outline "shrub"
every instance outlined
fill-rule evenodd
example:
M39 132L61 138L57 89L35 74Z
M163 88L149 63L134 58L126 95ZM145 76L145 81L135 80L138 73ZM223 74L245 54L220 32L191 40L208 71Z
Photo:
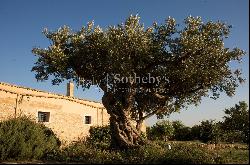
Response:
M98 147L97 147L90 143L85 143L81 141L77 141L79 142L75 142L68 146L62 149L59 153L55 153L56 155L52 157L51 155L51 160L62 161L67 163L70 162L77 162L89 164L104 164L102 163L109 164L115 164L123 162L121 157L120 152L106 149L103 150Z
M161 163L166 152L166 149L154 142L151 142L147 144L139 147L139 148L132 149L124 151L121 152L123 162L121 163L132 164L157 164Z
M101 148L95 146L94 144L81 142L80 141L78 142L73 143L69 146L68 146L61 151L57 153L53 153L56 155L50 157L50 160L62 161L66 163L73 162L77 163L75 162L90 164L129 164L154 163L161 163L162 157L165 153L165 150L160 146L155 143L148 144L137 148L126 150L121 150L99 149Z
M222 163L225 161L220 157L216 156L214 152L204 147L204 148L198 146L199 143L195 144L186 142L180 143L169 142L167 143L163 141L151 141L151 142L143 146L137 148L125 150L111 150L107 149L103 150L89 143L79 142L74 143L67 147L63 149L59 155L53 160L57 160L63 161L66 163L71 163L76 162L85 164L160 164L164 163L171 164L205 164L218 163ZM168 144L171 144L171 149L168 148Z
M94 126L90 127L89 133L91 134L89 136L88 139L89 140L93 142L102 142L109 143L111 140L110 129L109 125L105 126Z
M17 160L40 159L48 153L53 151L59 149L60 143L59 139L55 135L52 130L39 123L36 123L27 117L25 115L21 117L15 118L0 122L0 160L14 159Z
M86 140L86 142L91 144L98 148L104 149L108 149L109 145L110 147L111 140L111 136L110 129L109 125L105 126L94 126L90 127L89 133L90 133Z

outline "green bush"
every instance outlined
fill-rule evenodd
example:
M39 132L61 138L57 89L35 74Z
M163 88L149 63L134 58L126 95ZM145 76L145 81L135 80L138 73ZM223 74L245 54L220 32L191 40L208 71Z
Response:
M71 145L54 154L54 156L50 155L50 158L48 159L67 163L73 162L78 163L76 162L87 164L131 164L152 163L161 163L162 157L165 153L165 150L160 146L155 143L145 145L137 148L126 150L118 150L102 149L98 147L97 148L94 144L81 142L77 142L71 144Z
M165 155L166 151L165 149L156 143L155 142L151 142L147 144L139 147L139 148L132 149L124 151L121 152L123 162L121 163L130 164L157 164L161 163L164 155Z
M110 129L109 125L105 126L94 126L90 127L89 133L91 134L89 136L88 139L89 140L93 142L99 142L110 143L111 139Z
M98 147L94 146L94 144L82 142L83 141L77 141L79 142L75 142L68 146L64 148L60 151L56 153L55 152L53 157L51 154L49 159L48 157L48 159L56 161L67 162L65 163L73 162L77 162L89 164L104 164L102 163L109 164L115 164L120 163L122 162L122 158L120 154L120 152L106 149L102 149Z
M109 145L110 147L111 140L111 136L110 129L109 125L105 126L94 126L90 127L89 134L88 138L87 136L86 142L91 144L98 148L103 149L108 149Z
M14 118L9 120L0 122L0 160L5 160L12 159L19 160L40 159L48 153L53 151L59 149L60 143L59 139L55 135L52 130L39 123L36 123L24 115L23 117Z

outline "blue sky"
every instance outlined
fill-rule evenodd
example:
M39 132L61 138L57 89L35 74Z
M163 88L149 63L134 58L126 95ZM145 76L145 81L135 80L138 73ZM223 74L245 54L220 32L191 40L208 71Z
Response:
M35 78L35 73L30 71L37 58L31 52L32 48L38 46L44 48L48 46L49 42L42 34L42 29L46 27L50 30L55 30L63 25L69 25L73 30L77 30L89 21L94 20L95 24L105 27L123 22L130 14L139 14L146 27L151 25L155 21L161 23L169 16L174 17L179 24L183 23L184 18L190 15L195 16L201 16L204 22L210 20L215 21L220 20L232 25L231 35L225 42L225 46L231 48L238 47L246 51L247 55L243 59L242 67L244 75L247 80L245 84L241 85L238 89L235 96L231 98L222 94L220 99L215 101L207 98L203 99L201 104L197 107L190 106L187 110L182 110L181 113L175 113L170 116L169 120L181 120L187 125L191 126L205 119L212 119L221 120L224 114L223 109L233 106L240 101L243 100L249 103L249 20L249 0L187 0L156 0L152 1L142 0L94 0L90 1L78 0L21 0L0 0L0 81L57 93L66 94L66 81L58 86L52 86L50 81L42 82L37 82ZM94 87L89 90L83 92L81 88L74 91L77 97L93 100L100 101L103 93ZM149 125L156 123L156 118L152 117L145 122Z

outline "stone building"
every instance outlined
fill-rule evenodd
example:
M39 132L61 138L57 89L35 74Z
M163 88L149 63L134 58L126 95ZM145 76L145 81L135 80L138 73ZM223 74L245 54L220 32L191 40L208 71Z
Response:
M48 127L52 129L60 139L61 141L66 143L78 140L78 138L84 137L88 135L90 126L98 126L107 125L109 122L109 116L106 110L101 103L77 98L73 97L74 86L73 83L67 83L67 92L66 96L28 88L9 84L7 83L0 82L0 121L5 120L11 117L16 117L22 115L27 115L29 116L38 122L42 122Z

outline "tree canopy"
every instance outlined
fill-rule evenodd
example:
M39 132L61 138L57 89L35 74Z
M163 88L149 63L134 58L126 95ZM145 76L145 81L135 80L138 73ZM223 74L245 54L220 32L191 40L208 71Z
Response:
M173 123L167 120L161 120L163 121L159 121L148 130L150 132L147 132L148 136L148 138L152 140L156 140L157 139L166 141L170 139L170 137L171 139L174 133L174 128L172 124Z
M235 106L228 109L225 109L225 113L223 125L224 129L228 131L238 131L244 134L244 141L249 143L249 111L247 103L243 101L240 101L239 104L235 104Z
M218 98L221 92L225 92L229 96L233 96L239 83L243 82L240 69L232 70L229 63L234 60L240 61L245 52L236 47L231 49L224 46L224 39L229 36L231 26L219 21L217 22L209 21L204 23L200 17L187 17L184 21L184 28L178 27L174 18L168 17L162 25L155 22L150 27L146 28L140 21L140 17L131 15L123 23L103 29L98 26L94 26L94 22L90 22L77 31L71 30L68 26L64 26L55 31L43 30L44 35L51 41L51 45L46 48L35 48L31 51L39 57L32 70L36 72L36 76L37 80L47 80L51 74L53 77L52 84L58 84L67 79L73 79L76 83L84 88L88 88L92 85L97 85L105 92L102 101L110 116L111 129L124 139L136 139L137 133L133 134L133 138L117 133L123 129L129 132L133 130L128 123L128 116L137 122L138 129L144 119L156 114L159 118L177 111L191 104L197 105L200 102L202 97L207 97Z

